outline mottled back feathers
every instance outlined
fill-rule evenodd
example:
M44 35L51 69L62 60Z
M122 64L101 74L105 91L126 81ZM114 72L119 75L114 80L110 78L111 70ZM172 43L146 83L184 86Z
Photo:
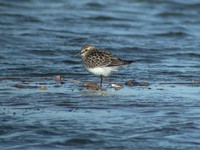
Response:
M106 51L100 51L94 50L96 51L92 51L87 54L83 60L83 62L85 66L90 68L101 67L105 67L118 66L127 65L133 62L131 61L126 61L116 57L117 56L110 55L112 54Z

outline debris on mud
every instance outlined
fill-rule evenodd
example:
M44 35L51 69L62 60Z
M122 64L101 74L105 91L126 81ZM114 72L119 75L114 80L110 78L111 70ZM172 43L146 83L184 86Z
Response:
M111 87L115 89L116 90L120 90L123 86L116 84L111 84Z
M61 81L59 82L63 81L63 79L61 75L56 75L55 78L56 81Z
M15 84L11 86L17 88L22 89L27 88L27 85L19 84Z
M129 81L125 82L125 85L128 86L149 86L149 83L147 82L138 82L134 80L127 80Z
M60 75L56 75L55 78L56 83L64 84L64 80L62 76Z
M96 90L101 91L107 91L105 90L107 89L103 88L97 84L95 83L90 82L86 82L83 84L83 88L84 87L88 89Z
M42 86L41 85L40 90L47 90L46 86Z

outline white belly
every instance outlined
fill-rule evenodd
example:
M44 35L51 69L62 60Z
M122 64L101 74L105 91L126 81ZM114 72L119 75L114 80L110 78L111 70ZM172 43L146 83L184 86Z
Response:
M100 75L107 77L105 76L109 76L112 72L116 71L114 72L118 71L118 67L98 67L94 68L86 68L88 71L98 76L102 76Z

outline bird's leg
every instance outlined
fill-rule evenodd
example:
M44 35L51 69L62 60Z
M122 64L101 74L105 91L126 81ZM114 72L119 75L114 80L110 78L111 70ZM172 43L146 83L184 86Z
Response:
M102 88L103 77L104 76L100 75L101 80L100 85Z

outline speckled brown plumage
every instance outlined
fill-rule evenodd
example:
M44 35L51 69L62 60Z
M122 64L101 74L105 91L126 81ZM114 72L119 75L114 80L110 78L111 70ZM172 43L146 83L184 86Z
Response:
M96 51L92 51L87 54L86 55L83 59L83 64L87 67L91 68L100 67L107 67L116 66L127 65L131 63L133 61L126 61L116 57L117 56L110 55L112 54L106 51L102 51L94 50Z

